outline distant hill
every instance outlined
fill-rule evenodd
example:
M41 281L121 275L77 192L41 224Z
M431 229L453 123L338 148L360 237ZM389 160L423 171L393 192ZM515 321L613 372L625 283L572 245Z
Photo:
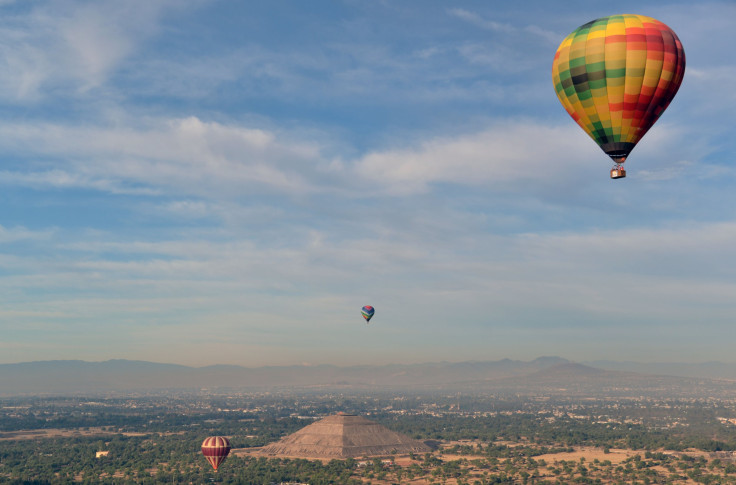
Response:
M46 361L11 364L0 364L0 395L48 393L52 394L161 389L242 388L308 387L323 386L350 387L440 387L444 385L475 380L487 380L529 374L555 364L568 362L562 358L546 357L527 362L505 359L493 362L430 363L426 364L340 367L331 365L305 366L277 366L253 368L219 365L196 368L180 365L124 360L113 360L102 362L68 361Z
M392 389L439 390L584 394L619 394L623 392L693 394L730 392L736 388L736 383L684 376L658 375L629 371L623 362L620 369L612 369L616 363L607 363L605 368L571 362L559 357L541 357L529 362L506 359L495 361L450 363L446 362L405 365L357 366L340 367L329 365L307 366L277 366L253 368L222 365L195 368L181 365L124 360L111 360L103 362L68 361L47 361L0 365L0 396L48 394L52 395L89 394L132 391L155 392L167 390L266 389Z
M736 381L736 364L732 364L717 362L691 363L641 363L626 361L619 362L599 360L597 361L587 362L586 364L603 369L653 374L687 377L697 377L713 379L723 379Z

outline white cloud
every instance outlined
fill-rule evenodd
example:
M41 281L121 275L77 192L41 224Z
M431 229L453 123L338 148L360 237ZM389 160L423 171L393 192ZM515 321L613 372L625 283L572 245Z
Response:
M498 22L484 18L478 14L464 9L456 8L447 11L452 15L474 25L483 29L504 34L530 33L543 38L548 41L558 43L562 40L559 35L535 25L531 25L521 28L508 24Z
M53 187L53 188L70 189L80 188L97 190L114 194L145 195L155 195L160 193L156 189L127 187L117 181L96 177L92 175L54 169L43 172L22 172L0 171L0 184L29 187L35 189Z
M39 231L30 230L23 227L19 227L7 228L1 225L0 226L0 244L7 243L11 243L21 241L46 239L50 238L54 232L53 230Z
M267 193L294 196L314 194L367 198L386 195L409 196L436 190L442 184L492 189L500 192L521 189L527 198L575 192L584 189L586 177L605 173L607 158L572 121L556 126L533 120L486 121L486 127L479 132L431 136L424 139L402 139L399 147L373 151L353 160L327 156L336 149L325 141L305 140L303 133L260 129L202 120L194 116L180 119L150 119L141 124L104 127L86 125L70 126L54 124L0 124L0 146L19 168L0 171L0 183L37 188L84 188L119 194L195 197L198 201L180 202L167 208L169 212L189 209L189 216L219 213L224 217L236 216L238 207L219 204L206 207L202 201L232 201L250 195ZM636 150L636 160L647 160L644 166L635 165L642 180L670 180L687 176L708 150L701 136L684 137L682 127L664 124L654 128ZM712 172L703 166L699 176Z
M483 18L478 14L462 9L457 8L449 10L450 14L484 29L504 33L509 33L516 32L517 28L507 24L504 24Z
M588 165L575 152L579 147L582 153L586 153L585 137L575 131L580 129L573 125L565 127L553 127L533 122L510 121L506 123L496 123L482 132L454 137L432 139L421 143L418 147L371 153L365 156L358 162L357 172L364 177L380 181L384 192L404 195L426 191L432 183L452 183L476 186L484 185L501 188L510 182L541 181L557 182L579 169L586 171Z
M91 126L33 125L6 124L0 127L6 149L35 159L33 166L51 165L56 167L46 171L5 172L4 183L21 183L25 185L92 188L118 193L150 193L163 192L204 195L211 198L236 197L240 194L273 190L291 193L300 193L312 191L317 180L308 180L322 165L318 146L307 142L293 142L279 138L274 132L224 125L214 122L204 122L195 117L175 120L159 120L140 128L102 128Z
M651 325L666 324L674 331L686 327L693 318L706 319L715 327L731 321L732 299L736 286L733 266L722 262L736 259L736 223L692 223L655 228L590 230L527 234L482 234L476 230L480 221L430 209L412 213L409 218L423 231L390 220L374 219L369 232L356 230L365 220L357 213L354 226L343 227L344 232L324 232L307 226L292 230L288 242L259 244L250 230L224 232L221 227L179 235L175 240L156 241L113 233L53 233L54 237L33 241L37 251L1 263L13 271L0 280L0 302L10 321L35 323L41 328L51 328L52 322L74 322L77 333L90 326L104 328L107 335L141 330L154 335L173 324L187 347L197 338L182 335L186 329L205 321L209 332L228 332L234 327L250 344L286 351L304 336L346 323L343 310L367 299L383 308L383 316L401 335L422 328L441 333L449 321L462 321L466 330L474 325L520 329L544 326L552 318L557 330L591 325L604 330L606 323L619 320L618 329L648 321ZM287 329L291 339L260 334L271 330L282 336Z
M574 308L601 314L616 313L614 302L602 304L609 294L619 295L647 310L651 305L646 299L656 298L663 302L672 297L674 306L706 301L728 306L736 275L731 266L722 263L736 259L736 223L689 224L678 227L515 235L466 234L472 221L457 225L455 219L444 217L428 233L400 230L376 221L376 232L358 233L347 239L305 228L286 246L259 245L246 238L221 240L217 229L209 239L152 242L144 240L116 241L114 236L80 234L74 241L44 241L45 252L54 255L40 262L31 257L16 257L13 266L15 275L1 281L7 289L44 288L52 293L72 291L81 295L101 292L125 300L136 294L144 301L168 298L207 302L221 301L237 307L242 299L260 298L261 292L286 291L310 297L376 290L376 284L385 291L402 293L407 299L422 298L431 293L454 308L461 302L471 305L471 312L489 299L507 309L520 305L542 308L548 306ZM444 234L444 238L430 237L433 233ZM603 305L594 312L591 305Z
M102 85L121 62L135 52L141 44L158 32L157 24L162 12L168 9L183 7L183 3L170 0L134 0L123 2L105 0L93 2L62 1L36 4L27 15L4 15L0 25L0 56L4 61L4 69L0 68L0 91L3 97L21 101L41 98L50 90L65 85L71 85L73 91L82 92Z

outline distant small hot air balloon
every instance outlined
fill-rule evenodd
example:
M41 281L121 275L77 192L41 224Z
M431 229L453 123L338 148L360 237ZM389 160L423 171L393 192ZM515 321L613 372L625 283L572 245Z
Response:
M624 14L596 19L577 28L562 41L555 55L552 68L553 83L557 96L568 113L616 164L611 171L611 178L625 178L625 171L622 165L635 146L664 112L679 89L685 70L685 54L679 38L667 25L653 18L640 15Z
M366 323L369 323L375 312L374 308L369 305L367 305L362 308L361 313L363 317L366 321Z
M218 466L225 460L231 449L230 441L224 437L216 436L206 438L202 444L201 450L207 461L211 464L215 471L217 471Z

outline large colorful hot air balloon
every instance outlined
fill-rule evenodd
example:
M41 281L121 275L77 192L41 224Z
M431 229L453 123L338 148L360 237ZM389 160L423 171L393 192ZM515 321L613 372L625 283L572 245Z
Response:
M207 437L202 444L201 450L207 461L211 464L215 471L217 471L218 466L225 460L231 449L230 441L224 437L217 436L215 437Z
M558 97L568 113L616 164L611 171L611 178L625 178L625 171L622 165L634 147L666 109L679 89L685 70L685 54L679 38L667 25L655 19L641 15L623 14L596 19L579 27L563 40L555 55L552 68L553 83Z
M369 323L375 312L374 308L369 305L367 305L362 308L361 313L363 317L366 321L366 323Z

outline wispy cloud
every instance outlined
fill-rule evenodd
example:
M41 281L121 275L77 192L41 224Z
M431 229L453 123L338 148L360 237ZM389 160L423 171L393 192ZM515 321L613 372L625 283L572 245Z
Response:
M6 228L0 225L0 244L28 240L48 239L53 234L53 230L36 231L21 227Z
M507 23L503 23L484 18L479 14L460 8L448 9L448 13L471 24L486 30L504 34L510 34L527 33L532 34L551 42L561 42L558 34L542 28L536 25L529 25L522 27L518 27Z
M270 312L273 317L297 311L304 301L328 295L337 298L376 294L376 284L381 286L380 295L401 294L409 311L430 296L438 315L462 310L466 318L477 319L489 308L523 325L533 325L535 319L541 322L550 307L569 313L577 322L580 315L601 319L625 312L637 314L637 319L670 318L684 326L688 318L706 312L716 323L727 316L717 308L728 308L736 274L721 261L736 258L736 226L732 223L697 224L675 227L561 233L475 236L471 240L446 230L447 219L433 230L450 237L431 238L420 232L357 235L347 240L305 233L287 247L269 249L247 241L231 242L209 239L153 243L145 241L118 242L109 238L44 243L48 253L57 255L40 265L28 256L25 269L3 279L4 307L17 312L25 311L20 303L39 290L49 296L35 308L48 316L93 318L100 311L116 314L115 319L129 320L144 312L164 321L180 318L183 309L195 316L214 307L231 312ZM271 308L267 302L286 301L295 299L282 309ZM677 318L668 317L675 306L682 311Z
M572 122L567 126L561 127L541 124L532 120L518 120L494 124L478 133L460 135L455 137L436 137L413 146L366 154L357 164L357 171L364 177L381 181L382 190L394 194L408 194L426 192L432 184L451 183L464 185L492 187L496 190L515 190L519 184L527 184L534 181L538 184L558 185L564 180L576 179L576 173L587 173L591 165L583 158L586 154L595 153L593 145Z
M484 29L505 33L517 32L519 29L510 25L501 23L491 20L484 19L479 15L464 9L455 8L448 11L448 13L454 16Z
M141 43L158 32L158 20L164 10L181 7L180 3L166 0L118 2L106 1L83 3L68 1L34 4L28 13L20 14L17 9L2 16L3 20L0 25L0 54L5 61L4 68L0 68L0 85L7 101L18 101L40 98L61 87L68 86L70 92L81 92L101 86L120 63L134 53Z
M89 189L116 194L185 197L197 197L198 201L169 202L166 211L204 215L214 207L203 202L235 200L251 194L277 194L288 197L318 193L371 199L386 194L404 197L436 190L441 184L493 188L502 192L535 187L540 198L551 187L572 187L595 171L590 159L599 159L601 171L607 159L571 120L560 126L542 123L533 119L487 120L485 128L477 132L439 135L403 140L392 148L372 151L357 158L328 155L340 151L325 141L306 140L303 133L255 128L188 117L181 119L151 119L141 124L101 127L49 124L0 124L1 148L18 156L17 169L0 171L0 184L34 188ZM636 153L648 162L641 169L641 176L652 181L683 177L708 150L698 138L683 139L681 127L664 124L651 132ZM226 212L235 214L239 209L232 205ZM361 190L369 184L371 190Z
M152 194L162 192L234 197L246 190L251 192L271 189L292 193L313 191L317 182L308 175L320 170L319 147L306 141L294 143L280 139L274 132L202 121L195 117L173 120L153 120L146 127L103 128L90 126L36 125L7 124L0 127L6 138L5 149L35 157L35 167L47 165L56 167L46 171L15 172L5 171L4 183L21 183L25 185L92 188L117 193Z

